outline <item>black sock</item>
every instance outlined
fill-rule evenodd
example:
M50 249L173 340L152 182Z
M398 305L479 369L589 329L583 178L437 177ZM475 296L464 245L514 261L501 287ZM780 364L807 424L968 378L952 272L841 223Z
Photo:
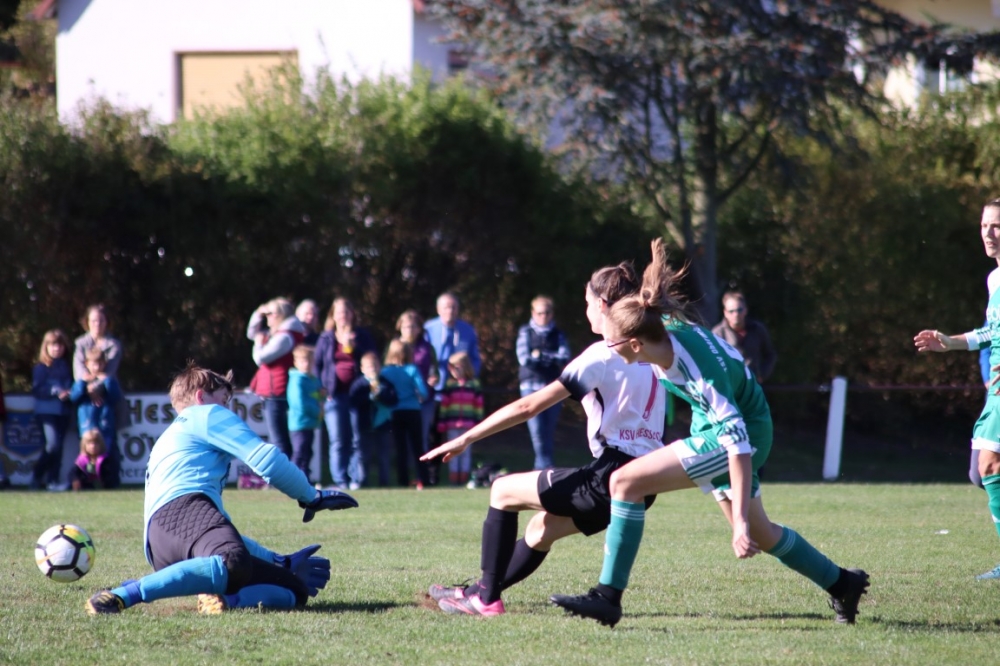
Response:
M532 574L541 564L549 551L538 551L527 545L523 538L516 542L511 560L505 574L502 584L502 589L506 589L520 582Z
M518 514L490 507L486 519L483 524L481 560L482 576L479 582L481 600L486 604L492 603L500 598L502 580L512 557L518 529Z
M617 606L621 606L621 599L624 591L604 584L599 583L594 588L599 594L607 599Z
M826 590L833 598L840 598L847 591L847 586L848 572L843 568L839 568L839 575L837 581Z

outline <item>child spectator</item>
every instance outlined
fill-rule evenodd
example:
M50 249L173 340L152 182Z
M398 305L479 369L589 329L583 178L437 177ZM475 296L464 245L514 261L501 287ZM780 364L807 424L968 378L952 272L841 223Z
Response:
M313 454L313 443L316 429L320 427L320 405L324 393L320 380L312 372L314 353L313 348L305 345L298 345L293 350L293 369L289 369L287 390L288 410L288 423L292 452L292 461L308 478L310 474L310 465Z
M381 487L389 486L389 481L392 407L396 405L398 400L393 384L381 375L382 367L376 352L367 352L362 356L360 364L362 375L352 384L351 395L357 409L359 425L362 435L363 447L367 459L371 455L377 458L378 472L378 482Z
M74 491L99 489L111 487L115 480L110 475L111 468L107 463L107 448L104 438L97 428L85 431L80 438L80 452L70 473L70 484Z
M41 426L45 442L43 451L35 465L30 486L35 489L46 487L51 491L66 490L68 486L60 481L60 472L63 450L63 443L70 420L70 404L72 381L72 369L65 357L69 342L61 330L55 329L45 333L39 352L38 361L33 370L32 393L35 399L35 415Z
M387 381L392 384L397 396L397 402L392 412L392 431L396 449L397 480L400 486L409 486L409 469L408 458L412 455L415 462L418 480L415 487L421 491L429 482L426 464L418 460L423 453L423 444L421 412L421 403L429 398L428 388L419 370L413 363L412 346L395 338L388 346L381 375Z
M444 442L456 439L482 420L483 416L483 398L479 381L475 378L475 374L469 355L465 352L457 352L448 358L448 368L450 375L440 393L440 409L438 421L438 430L444 437ZM449 460L449 479L452 485L465 485L469 480L471 469L471 447Z
M107 450L107 458L105 465L110 468L107 473L110 484L105 487L113 488L119 485L120 458L118 452L115 408L120 402L122 395L117 379L106 373L107 362L105 352L95 346L86 352L85 361L86 370L93 379L88 380L80 379L73 384L70 399L77 407L77 417L80 436L92 429L99 430L104 439Z

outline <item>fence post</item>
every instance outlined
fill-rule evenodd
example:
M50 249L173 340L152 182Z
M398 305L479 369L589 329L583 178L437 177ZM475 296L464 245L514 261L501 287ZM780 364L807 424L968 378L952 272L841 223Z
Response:
M846 378L838 376L833 379L831 391L823 469L823 480L832 481L839 478L842 453L844 420L846 405L847 382Z

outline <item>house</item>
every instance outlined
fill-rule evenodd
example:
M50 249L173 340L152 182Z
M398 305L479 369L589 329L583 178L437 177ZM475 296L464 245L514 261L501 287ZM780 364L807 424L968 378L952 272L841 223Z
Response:
M957 58L947 53L942 53L927 61L920 62L915 58L909 58L905 66L896 69L889 73L885 82L885 93L889 99L900 105L914 105L923 93L942 94L963 88L967 81L983 82L1000 78L1000 71L993 65L978 60ZM916 23L940 23L952 26L957 30L969 30L983 32L1000 30L1000 0L876 0L880 5L896 12Z
M242 102L236 88L249 76L258 80L268 69L286 63L295 64L307 79L321 66L352 79L383 74L406 76L419 64L439 78L464 65L462 57L440 41L444 30L427 16L423 0L210 0L41 0L32 13L35 18L58 18L56 53L57 106L62 119L70 118L80 104L101 96L124 108L149 108L155 121L168 122L190 115L198 107L226 108ZM885 93L900 105L913 105L924 92L945 92L961 87L966 82L998 77L998 70L984 63L962 61L943 53L933 62L919 62L913 58L885 78ZM943 22L962 29L1000 30L1000 0L877 0L880 4L918 22Z
M328 67L332 73L354 80L384 74L406 76L419 64L440 77L462 63L446 46L437 42L442 28L425 17L423 0L174 0L165 3L153 0L42 0L33 11L34 18L57 18L56 55L57 106L61 118L70 119L80 104L101 96L124 108L148 108L156 122L169 122L191 114L199 106L224 108L241 103L237 88L248 76L256 80L270 68L286 63L295 64L307 79L319 68Z

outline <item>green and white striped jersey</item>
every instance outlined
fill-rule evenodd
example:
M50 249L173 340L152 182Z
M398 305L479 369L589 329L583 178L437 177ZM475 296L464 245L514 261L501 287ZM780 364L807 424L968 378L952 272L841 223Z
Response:
M761 388L747 367L738 351L705 328L671 319L665 321L665 327L673 345L674 359L670 368L665 369L655 366L661 382L668 391L691 405L692 409L691 436L705 439L703 448L705 452L723 445L730 453L750 454L756 445L750 441L747 423L759 421L771 422L769 408Z

